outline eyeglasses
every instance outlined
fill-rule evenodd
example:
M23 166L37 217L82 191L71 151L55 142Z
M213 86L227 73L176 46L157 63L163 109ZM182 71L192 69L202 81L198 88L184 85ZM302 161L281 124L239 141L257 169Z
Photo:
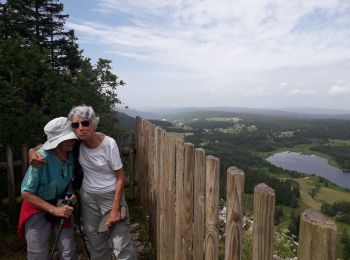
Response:
M79 128L80 123L83 127L88 127L90 125L90 121L88 120L83 120L85 121L77 122L73 122L71 123L71 127L75 129Z

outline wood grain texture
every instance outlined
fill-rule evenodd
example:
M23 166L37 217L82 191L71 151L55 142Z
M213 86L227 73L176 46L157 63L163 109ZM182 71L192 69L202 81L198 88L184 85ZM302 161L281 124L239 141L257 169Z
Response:
M166 205L164 209L165 223L164 227L165 231L165 259L169 260L174 259L175 253L175 191L175 147L176 135L166 134L165 139L165 154L166 158L165 163L166 170L164 174L165 178L164 186L165 190L165 201Z
M334 221L327 217L321 213L313 209L306 209L301 216L299 236L298 256L298 260L306 260L310 259L325 260L336 260L336 233L337 227Z
M263 183L256 185L254 192L254 212L253 235L253 245L252 260L271 260L273 256L273 236L274 218L275 198L275 194L274 190L267 185Z
M166 153L165 146L165 133L166 133L163 129L161 134L160 141L160 163L159 184L158 189L159 195L158 193L159 205L160 205L159 210L159 225L157 228L159 227L159 238L157 250L157 256L159 253L159 257L156 259L165 259L165 245L164 247L165 239L165 227L167 224L165 221L165 210L164 210L166 206L165 191L165 175L166 171L165 164L166 166L165 159L166 161L165 151Z
M195 156L194 179L194 221L193 228L194 226L193 241L193 259L197 260L204 259L205 232L205 193L206 185L205 187L206 179L206 170L205 172L206 162L205 153L204 149L198 148L195 151Z
M193 251L193 192L194 170L194 145L190 143L185 143L185 158L184 181L184 208L185 212L184 217L184 259L192 259Z
M176 201L175 212L176 210L175 218L176 216L175 225L175 259L180 260L184 259L184 163L185 163L184 159L185 153L184 146L184 142L181 140L177 140L176 143Z
M230 167L227 171L227 185L226 192L227 190L226 207L226 220L225 235L226 233L225 242L225 260L240 260L242 256L241 249L241 240L243 220L243 206L244 184L245 176L243 171L235 167Z
M16 211L16 203L15 184L14 173L13 160L13 156L12 147L9 145L7 145L6 148L6 153L7 173L8 192L9 204L9 205L12 217L15 217Z
M205 252L205 260L213 260L218 259L218 230L217 226L218 222L219 202L219 171L220 167L218 158L211 156L206 156L206 198L205 202L206 208L206 229Z

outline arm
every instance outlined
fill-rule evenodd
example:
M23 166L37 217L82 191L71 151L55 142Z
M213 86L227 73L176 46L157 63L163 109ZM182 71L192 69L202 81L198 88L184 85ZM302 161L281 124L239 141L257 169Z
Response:
M30 149L29 148L28 154L28 158L29 164L33 166L34 167L39 167L46 163L47 163L47 161L43 159L39 152L37 151L41 148L42 144L40 144L35 147Z
M33 193L27 191L23 191L21 194L22 194L22 198L26 200L36 206L42 210L47 212L54 216L67 218L71 216L72 215L73 209L71 206L65 205L58 207L52 205L39 197Z
M120 203L122 198L124 186L125 184L125 175L122 167L121 169L117 170L114 171L117 179L116 184L115 196L111 212L107 221L107 226L109 227L116 223L120 222L121 220L121 216Z

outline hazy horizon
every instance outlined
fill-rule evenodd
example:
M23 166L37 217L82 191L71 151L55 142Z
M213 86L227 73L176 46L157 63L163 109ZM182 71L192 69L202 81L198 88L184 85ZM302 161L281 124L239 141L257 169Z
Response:
M263 114L267 113L284 114L292 114L319 115L350 116L350 110L342 109L332 109L309 107L288 107L272 108L266 107L262 108L244 107L233 107L225 106L205 107L196 106L188 107L156 107L152 106L144 107L124 107L120 106L115 109L123 112L133 114L134 112L149 113L162 114L184 112L207 111L213 111L245 113L257 113L262 112Z

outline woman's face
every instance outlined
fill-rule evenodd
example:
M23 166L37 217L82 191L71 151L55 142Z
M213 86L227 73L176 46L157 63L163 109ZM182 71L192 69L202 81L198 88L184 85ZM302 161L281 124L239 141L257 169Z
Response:
M63 152L69 152L73 150L75 142L76 139L71 139L63 141L57 146L57 150L58 149Z
M72 122L71 124L74 131L76 135L79 139L83 141L89 139L94 133L96 129L96 126L92 125L91 121L86 119L83 119L77 116L72 118Z

